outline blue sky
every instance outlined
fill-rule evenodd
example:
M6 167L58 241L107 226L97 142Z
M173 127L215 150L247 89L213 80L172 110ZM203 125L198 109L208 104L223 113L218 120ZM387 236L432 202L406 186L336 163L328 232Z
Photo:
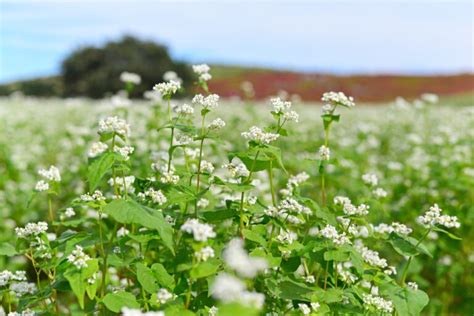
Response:
M95 0L70 1L0 0L0 82L58 73L61 60L75 48L89 44L99 45L107 40L116 39L126 33L161 42L168 45L174 57L191 62L207 62L264 66L303 71L318 71L347 74L352 73L442 73L473 72L473 2L469 0L449 1L408 0L338 1L331 0L297 1L197 1Z

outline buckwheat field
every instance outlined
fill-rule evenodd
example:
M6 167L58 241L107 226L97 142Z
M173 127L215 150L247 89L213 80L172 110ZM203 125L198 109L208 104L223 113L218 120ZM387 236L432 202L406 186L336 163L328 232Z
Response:
M176 98L182 83L171 73L146 94L148 101L130 100L125 93L98 102L84 99L35 99L16 95L0 101L0 278L0 315L276 315L472 315L474 296L474 209L473 110L427 94L410 103L400 98L391 104L365 106L341 92L326 92L317 105L276 97L264 102L224 100L207 88L212 73L206 65L195 65L197 95L189 99ZM124 73L121 78L128 93L141 80L136 74Z

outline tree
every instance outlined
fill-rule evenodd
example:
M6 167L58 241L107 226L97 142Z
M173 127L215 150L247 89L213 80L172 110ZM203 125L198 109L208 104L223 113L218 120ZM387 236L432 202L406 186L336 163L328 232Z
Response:
M141 97L144 91L152 89L153 85L162 81L163 74L170 70L175 71L185 82L192 82L192 72L184 63L173 61L168 52L167 47L148 41L141 40L130 36L126 36L119 40L107 43L102 47L84 47L75 51L64 60L62 66L62 74L64 82L64 96L87 96L93 98L101 98L110 93L115 93L124 88L124 83L119 80L120 74L124 71L134 72L140 75L142 79L141 84L135 87L131 97Z

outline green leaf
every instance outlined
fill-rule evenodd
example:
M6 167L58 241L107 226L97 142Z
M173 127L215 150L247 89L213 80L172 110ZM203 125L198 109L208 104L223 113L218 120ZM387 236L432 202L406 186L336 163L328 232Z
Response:
M143 289L149 293L154 293L158 291L158 287L155 281L155 278L153 273L151 269L147 267L142 263L138 263L136 264L137 274L137 278L138 282L142 285Z
M302 283L298 283L294 281L290 280L288 280L280 283L278 287L281 293L280 294L280 298L283 299L298 300L309 301L307 295L313 292L313 290Z
M248 316L255 316L260 315L260 313L258 309L236 303L228 303L230 304L221 305L219 306L218 313L219 316L233 316L237 315Z
M203 262L192 268L190 272L190 276L194 279L197 279L207 277L216 274L219 268L219 264L217 260L208 260L210 261Z
M396 252L403 256L415 256L419 254L419 252L415 246L413 245L408 241L402 238L395 234L391 234L389 238L389 242L392 246Z
M64 276L68 281L71 288L73 292L76 296L80 305L81 309L84 309L84 297L88 284L87 279L91 277L95 273L97 272L99 267L97 258L87 261L87 267L85 268L79 269L73 265L69 267L64 274Z
M15 247L10 244L6 242L5 242L1 244L0 245L0 255L9 257L13 256L17 254Z
M125 224L138 224L144 227L157 230L165 246L169 248L174 254L173 243L173 229L169 223L165 221L161 212L143 206L132 200L126 200L120 199L112 202L104 207L103 211L118 222Z
M380 286L380 290L383 295L388 297L393 303L395 308L399 315L415 316L420 315L425 306L429 303L429 299L428 295L424 292L420 290L414 290L407 287L403 288L395 284L391 283L385 283Z
M121 291L123 292L110 293L106 295L102 301L107 308L112 312L119 313L123 307L135 308L139 308L140 306L136 299L134 295L130 293Z
M264 247L268 246L267 245L267 241L258 233L251 230L245 229L242 232L244 237L249 240L257 243Z
M166 316L192 316L196 314L191 311L186 309L184 305L172 305L168 307L164 311Z
M88 172L89 190L92 191L96 188L100 181L106 173L110 170L114 163L115 157L113 153L105 153L91 163L88 168Z
M461 240L463 239L459 237L446 230L442 229L438 227L435 227L434 230L439 232L443 233L449 237L454 240Z
M350 257L350 253L346 251L338 249L336 250L330 250L325 252L324 255L324 259L327 261L336 261L341 262L348 261Z
M168 288L173 289L175 285L175 281L173 277L169 274L161 263L156 263L151 266L153 273L159 284L163 286Z

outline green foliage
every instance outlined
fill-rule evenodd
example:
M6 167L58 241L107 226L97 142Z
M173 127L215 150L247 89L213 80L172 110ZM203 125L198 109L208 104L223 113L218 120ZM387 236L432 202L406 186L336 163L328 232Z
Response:
M192 77L190 71L186 65L172 60L166 47L150 41L145 41L130 36L126 36L116 41L112 41L101 47L83 47L72 53L62 63L62 74L64 82L64 96L87 96L93 98L100 98L123 89L124 84L119 79L120 73L127 71L139 74L142 79L141 84L135 87L132 93L132 97L141 97L145 91L150 90L158 82L162 81L163 74L169 70L175 71L185 82L189 82Z

